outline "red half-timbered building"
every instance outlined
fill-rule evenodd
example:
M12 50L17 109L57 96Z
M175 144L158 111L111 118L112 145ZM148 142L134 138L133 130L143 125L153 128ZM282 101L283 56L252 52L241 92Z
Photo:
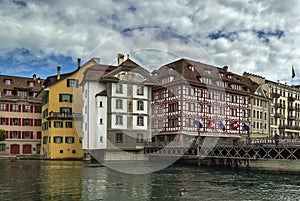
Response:
M152 72L152 75L160 82L160 86L154 87L152 93L152 121L153 141L159 143L173 142L184 143L188 142L196 136L216 136L237 138L241 136L247 136L248 132L242 126L249 123L249 100L250 94L254 92L258 84L245 77L229 72L227 65L222 68L186 59L180 59L180 60L167 64ZM195 121L201 122L200 129L195 125Z

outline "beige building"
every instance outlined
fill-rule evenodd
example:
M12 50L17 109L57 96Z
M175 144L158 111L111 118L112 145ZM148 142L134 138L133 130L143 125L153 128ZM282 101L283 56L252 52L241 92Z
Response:
M33 75L33 78L19 77L14 76L0 75L0 128L6 132L6 141L0 143L0 154L7 154L11 155L24 154L40 154L41 146L41 99L36 97L38 93L42 88L42 80Z

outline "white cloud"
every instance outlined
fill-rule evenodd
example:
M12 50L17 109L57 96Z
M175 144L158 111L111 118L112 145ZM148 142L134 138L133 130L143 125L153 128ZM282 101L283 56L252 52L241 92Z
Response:
M293 65L300 70L300 33L300 12L299 3L295 0L264 2L256 0L243 1L245 0L223 1L219 0L205 1L187 0L165 1L67 1L51 0L53 1L26 1L26 6L18 5L10 1L1 1L0 20L1 31L0 35L1 41L0 58L8 58L15 49L26 49L33 55L34 59L30 57L15 57L15 60L28 60L28 66L32 65L30 61L47 58L51 55L71 56L75 62L77 57L85 58L89 55L100 57L103 62L114 62L117 53L129 53L139 61L146 65L147 61L151 68L156 65L162 65L178 57L185 57L196 60L201 60L207 62L213 62L217 65L228 65L233 72L241 73L247 71L260 74L272 80L287 80L291 77L289 67ZM257 31L261 31L264 37L258 38ZM211 39L208 34L216 34L217 38ZM277 31L282 31L283 35L278 38ZM129 30L128 32L120 35L123 30ZM155 27L154 31L150 29L138 29ZM49 65L54 63L50 58ZM222 38L218 33L224 34ZM208 57L203 50L207 51Z

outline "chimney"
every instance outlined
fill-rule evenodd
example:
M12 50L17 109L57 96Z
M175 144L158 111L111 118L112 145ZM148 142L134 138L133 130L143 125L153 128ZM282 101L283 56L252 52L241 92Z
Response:
M127 59L129 59L129 54L127 54Z
M124 62L124 55L122 54L118 54L117 57L118 66L122 63Z
M223 67L223 69L226 73L228 70L228 66L227 65Z
M33 74L33 80L36 81L36 74Z
M37 79L38 84L39 83L40 85L41 80L39 76Z
M60 80L60 73L61 67L59 66L57 66L57 80Z
M93 62L94 61L98 64L100 64L100 58L93 58Z
M77 58L78 69L80 69L81 59L82 58Z

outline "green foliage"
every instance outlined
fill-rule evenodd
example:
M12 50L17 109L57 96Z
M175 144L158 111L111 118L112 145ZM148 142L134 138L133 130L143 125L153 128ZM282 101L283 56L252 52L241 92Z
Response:
M4 130L0 129L0 142L7 140L6 139L6 134Z

